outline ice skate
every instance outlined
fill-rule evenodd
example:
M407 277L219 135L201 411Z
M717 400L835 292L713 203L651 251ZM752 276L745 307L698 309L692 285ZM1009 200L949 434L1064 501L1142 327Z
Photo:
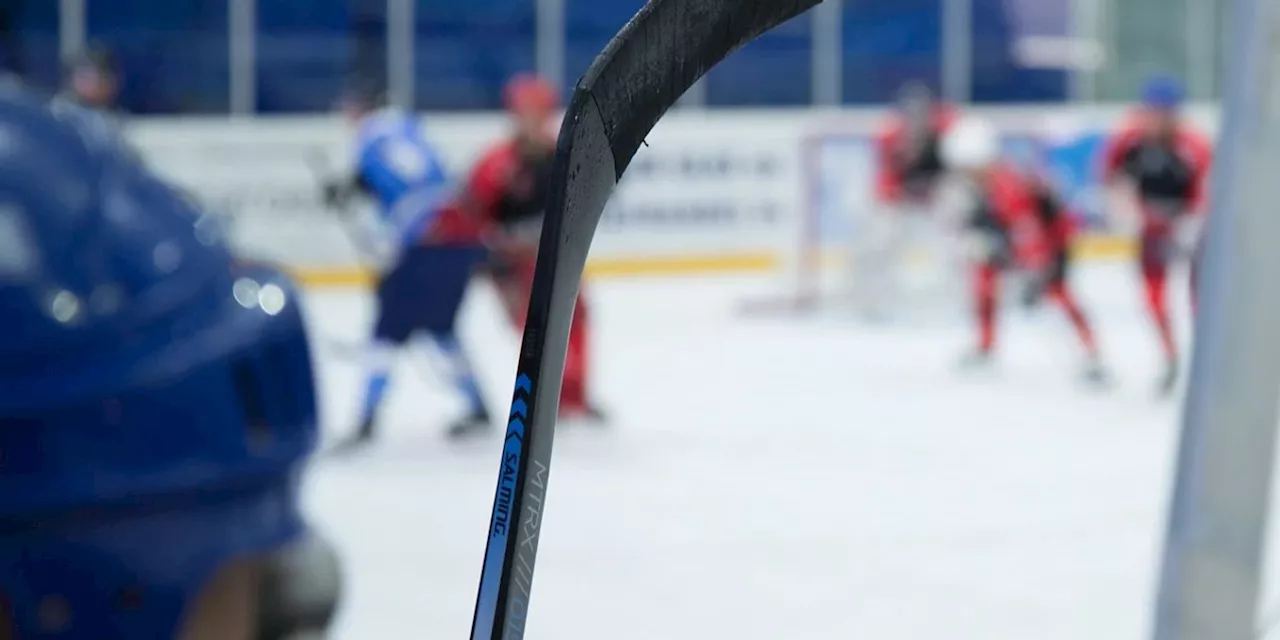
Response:
M1176 388L1180 373L1179 361L1175 358L1167 362L1163 371L1157 382L1157 394L1161 397L1167 397L1173 394Z
M606 422L608 414L605 412L597 405L592 404L587 407L586 412L586 417L594 422L602 424Z
M962 371L975 371L990 368L994 360L993 354L990 350L978 349L974 349L964 353L958 361L958 368Z
M475 438L489 433L494 428L488 410L481 410L452 423L446 431L447 437L454 440Z
M356 432L341 440L330 449L329 454L337 456L345 455L365 448L374 441L375 433L375 420L371 417L361 422Z
M1091 386L1099 388L1106 388L1111 386L1113 381L1110 372L1097 356L1090 356L1086 361L1082 371L1082 377L1085 382Z

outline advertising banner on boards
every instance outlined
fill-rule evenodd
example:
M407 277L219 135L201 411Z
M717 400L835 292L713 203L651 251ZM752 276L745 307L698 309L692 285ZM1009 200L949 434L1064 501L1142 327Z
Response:
M870 210L874 164L873 135L885 116L882 110L749 110L715 111L674 111L659 123L635 158L603 216L590 257L592 270L615 274L776 268L787 263L803 243L841 244L857 233L859 222ZM234 240L248 256L280 262L302 272L338 274L367 271L368 263L355 247L343 219L321 205L320 181L345 170L351 155L349 134L338 120L329 118L267 118L243 120L185 118L135 121L129 133L150 164L214 211L232 219ZM1008 153L1050 174L1088 230L1109 232L1097 172L1097 157L1108 131L1124 110L1115 108L1015 108L982 110L1005 133ZM424 115L425 128L458 183L464 180L474 160L490 145L502 140L509 129L502 114ZM1212 133L1212 111L1192 115ZM1045 133L1047 120L1070 123Z

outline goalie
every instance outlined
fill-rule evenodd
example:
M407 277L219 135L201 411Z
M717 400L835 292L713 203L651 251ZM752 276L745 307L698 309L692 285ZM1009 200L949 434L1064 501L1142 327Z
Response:
M930 89L922 83L910 82L899 91L893 112L875 137L875 207L866 227L857 234L852 269L861 289L855 295L866 313L878 317L890 312L904 292L899 269L913 241L942 232L945 223L936 216L939 189L946 172L940 149L941 140L956 118L956 109L937 100Z
M1107 379L1092 328L1067 284L1068 249L1071 233L1061 203L1047 191L1047 185L1034 183L999 159L999 140L997 132L985 121L973 119L957 123L943 140L942 153L945 162L967 182L972 195L967 211L966 249L974 267L973 289L979 333L977 347L964 358L963 365L972 366L989 363L994 352L999 279L1002 272L1014 269L1029 270L1043 292L1066 312L1085 350L1084 378L1099 384Z

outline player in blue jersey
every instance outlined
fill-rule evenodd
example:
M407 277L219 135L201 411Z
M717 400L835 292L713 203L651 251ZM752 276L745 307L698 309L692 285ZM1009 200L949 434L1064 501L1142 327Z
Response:
M352 177L326 186L325 202L343 210L351 197L360 192L374 200L378 222L369 244L377 245L377 261L391 266L383 270L377 286L378 316L374 329L371 360L358 429L347 445L358 445L373 439L380 405L388 389L391 368L400 349L418 333L430 338L449 361L449 373L467 403L466 415L448 429L453 437L487 430L492 422L472 367L456 336L456 319L473 272L486 259L486 251L480 240L481 226L467 219L456 207L451 206L453 193L440 155L427 140L415 116L382 106L378 92L362 89L350 92L343 100L343 113L356 130L356 161Z
M307 539L298 499L300 475L316 440L316 408L306 333L290 283L276 271L237 264L220 240L195 232L200 213L109 140L84 135L81 120L51 111L45 101L12 86L0 92L0 335L0 638L166 640L171 638L244 640L323 632L333 599L299 617L278 608L301 589L287 584L296 569L306 573L306 587L335 593L333 557L318 546L292 546Z

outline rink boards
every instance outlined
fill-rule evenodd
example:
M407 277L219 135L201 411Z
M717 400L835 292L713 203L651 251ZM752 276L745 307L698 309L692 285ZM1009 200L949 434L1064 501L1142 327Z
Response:
M885 115L883 110L697 110L674 112L663 119L636 157L604 215L591 250L589 272L595 276L678 275L717 272L760 272L789 269L806 243L830 248L847 245L870 206L873 162L872 136ZM227 221L235 242L247 256L283 263L311 286L337 286L367 283L371 260L356 249L347 226L320 203L320 177L342 171L351 153L348 136L337 119L319 118L256 118L236 120L192 118L139 120L129 134L157 170L170 176ZM1096 152L1105 134L1123 115L1122 107L1056 108L1023 107L980 110L1002 129L1012 159L1046 158L1086 229L1077 250L1084 259L1122 258L1133 247L1103 214L1101 192L1096 177ZM427 114L423 116L428 133L459 180L484 147L503 136L506 125L502 114ZM1209 108L1191 111L1194 118L1212 132L1216 114ZM1050 144L1032 148L1029 135Z

